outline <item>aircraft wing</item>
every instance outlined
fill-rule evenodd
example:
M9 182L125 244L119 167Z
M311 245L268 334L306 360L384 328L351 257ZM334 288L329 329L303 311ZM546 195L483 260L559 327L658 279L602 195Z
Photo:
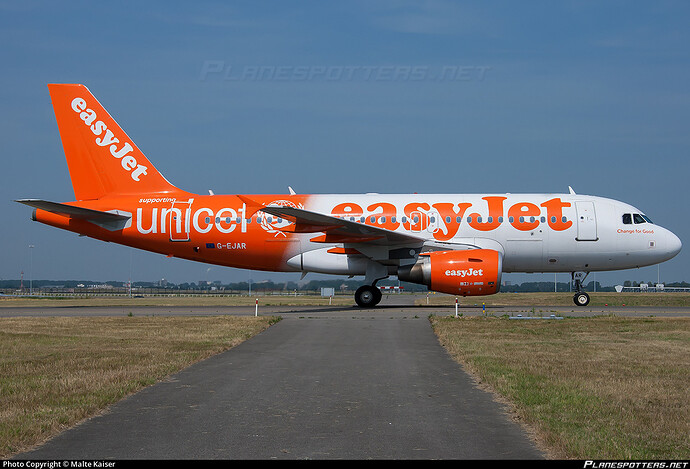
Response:
M88 221L112 231L124 228L131 218L131 214L126 215L110 212L104 212L66 204L36 199L20 199L15 201L38 209L39 209L70 218L78 219Z
M249 208L255 212L259 210L269 214L289 220L294 224L287 227L282 231L297 233L317 233L322 232L325 234L311 240L316 242L333 243L368 243L378 245L421 245L425 242L423 238L351 221L295 207L273 205L263 206L245 196L237 196L246 203Z

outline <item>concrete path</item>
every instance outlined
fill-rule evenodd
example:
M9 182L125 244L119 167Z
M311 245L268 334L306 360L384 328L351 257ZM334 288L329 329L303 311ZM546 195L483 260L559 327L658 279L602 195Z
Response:
M349 309L287 313L282 321L242 345L191 367L112 406L108 412L67 431L37 449L21 455L17 459L538 459L543 457L524 432L488 394L476 388L459 366L451 360L434 335L426 316L409 315L404 308L385 308L369 311Z

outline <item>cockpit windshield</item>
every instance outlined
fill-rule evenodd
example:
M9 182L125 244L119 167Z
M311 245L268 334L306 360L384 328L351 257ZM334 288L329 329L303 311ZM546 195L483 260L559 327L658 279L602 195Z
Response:
M653 223L650 218L643 214L634 213L634 214L627 213L622 215L622 220L623 224L633 224Z

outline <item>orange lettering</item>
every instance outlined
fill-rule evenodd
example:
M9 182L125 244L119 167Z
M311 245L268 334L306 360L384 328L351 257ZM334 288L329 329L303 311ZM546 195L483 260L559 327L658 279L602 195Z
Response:
M457 212L454 210L455 204L451 203L438 203L433 205L433 206L438 212L446 227L445 232L442 230L436 230L433 234L434 238L440 241L445 241L454 237L459 229L460 221L464 215L465 211L471 206L471 203L459 203Z
M473 213L470 215L471 219L470 224L471 227L481 231L488 231L496 229L500 224L499 217L502 217L503 213L503 202L507 197L494 197L490 196L488 197L483 197L483 200L487 200L488 210L489 208L488 219L486 222L479 222L480 215L477 213Z
M518 203L510 207L508 214L510 222L516 229L523 231L528 231L537 228L539 225L540 208L531 203L524 202Z
M563 219L562 207L571 207L571 204L567 202L563 202L560 198L555 198L540 204L547 209L547 217L550 228L557 231L562 231L567 229L572 225L572 221L569 220L564 222Z
M399 224L398 222L393 220L396 215L396 207L389 203L374 203L366 208L371 213L366 218L365 222L367 225L374 226L390 230L394 230L398 228ZM381 212L375 213L372 212L378 208L382 208Z
M354 221L360 221L360 219L363 214L363 209L359 205L352 203L343 203L334 207L331 212L331 215L337 217L354 217L357 219Z
M403 222L403 225L406 230L419 232L425 230L429 224L429 215L420 210L429 210L430 206L426 203L410 203L404 207L404 212L408 219L407 221Z

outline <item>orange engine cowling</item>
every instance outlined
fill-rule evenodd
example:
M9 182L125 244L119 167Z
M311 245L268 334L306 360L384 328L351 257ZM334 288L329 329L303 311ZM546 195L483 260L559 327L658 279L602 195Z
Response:
M408 266L401 266L398 271L399 280L427 285L431 290L446 293L467 296L487 295L497 293L500 288L500 280L502 272L502 254L495 250L483 249L474 249L458 251L437 251L420 254L420 260L415 264Z

